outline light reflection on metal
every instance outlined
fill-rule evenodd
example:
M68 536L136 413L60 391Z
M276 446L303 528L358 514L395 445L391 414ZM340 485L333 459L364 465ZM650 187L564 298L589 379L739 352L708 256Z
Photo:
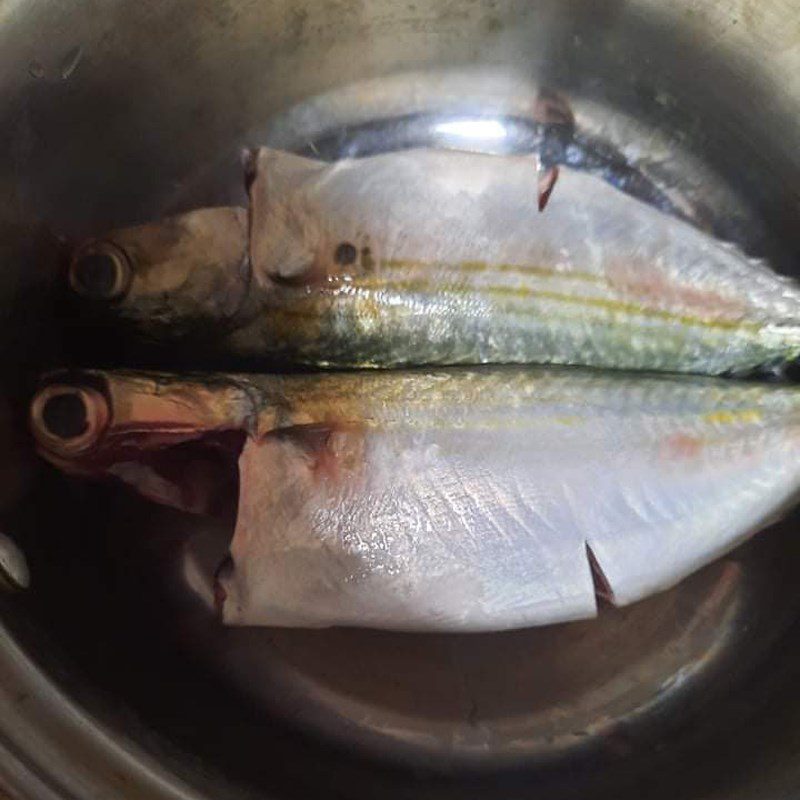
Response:
M466 140L501 140L506 138L508 134L506 127L497 119L462 119L437 123L435 127L436 133Z

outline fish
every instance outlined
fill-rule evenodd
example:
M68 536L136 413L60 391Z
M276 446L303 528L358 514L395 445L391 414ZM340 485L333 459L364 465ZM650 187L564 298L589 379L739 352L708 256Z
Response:
M540 214L541 188L536 156L499 155L422 148L330 163L263 147L248 155L249 208L203 209L134 228L112 231L78 247L68 270L73 290L146 339L169 346L203 334L203 352L218 356L216 363L258 371L292 365L321 368L366 368L513 363L561 364L632 370L741 375L781 370L800 356L800 289L797 283L725 243L622 192L595 175L560 166L556 187L546 181L547 208Z
M31 404L30 420L39 454L70 476L121 481L156 502L207 514L221 473L196 468L197 445L222 453L239 480L227 483L235 504L230 556L217 570L216 605L224 624L299 627L351 626L408 631L495 631L589 618L598 612L598 595L621 607L668 588L749 538L793 507L800 484L800 387L684 375L637 374L562 367L481 366L426 370L320 372L303 374L180 376L163 373L96 371L46 377Z

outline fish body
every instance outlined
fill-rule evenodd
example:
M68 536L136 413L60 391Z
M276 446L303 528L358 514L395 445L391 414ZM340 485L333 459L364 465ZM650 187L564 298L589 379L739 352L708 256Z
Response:
M189 318L231 362L290 363L329 367L391 367L428 364L545 363L712 374L744 373L793 361L800 353L800 290L796 284L681 220L662 213L592 175L562 167L545 212L541 213L536 157L493 155L446 150L416 149L330 163L263 148L250 156L248 225L233 248L207 236L192 250L190 236L182 252L183 264L196 262L196 269L180 270L181 282L167 274L174 255L153 246L128 259L134 276L148 274L127 295L113 300L111 314L134 322L148 337L165 342L186 332ZM163 225L178 226L179 218L103 237L112 244L124 238L123 249ZM220 227L228 229L245 212L219 209ZM213 225L209 210L203 224ZM154 301L162 313L152 314Z
M596 613L595 581L616 604L624 605L671 586L766 525L792 503L800 483L800 392L797 388L675 376L641 376L555 368L489 367L445 370L222 377L209 384L202 379L96 372L78 386L51 385L34 401L33 426L42 454L70 473L118 477L158 500L181 506L181 492L156 487L160 459L188 441L238 430L238 511L228 563L219 570L217 598L226 624L319 627L342 625L405 630L475 631L507 629L588 617ZM58 454L45 412L48 398L91 385L106 398L106 419L94 441L70 453L68 438ZM176 483L187 478L185 471L171 472Z

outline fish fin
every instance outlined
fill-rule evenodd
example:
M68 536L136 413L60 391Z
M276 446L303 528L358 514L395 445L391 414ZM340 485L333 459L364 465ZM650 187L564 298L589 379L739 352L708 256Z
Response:
M311 206L308 190L319 184L331 166L322 162L267 148L261 148L249 157L248 166L252 178L249 185L250 204L249 209L249 254L253 277L257 284L268 285L275 282L293 285L302 284L306 278L312 284L319 280L319 265L317 256L326 239L324 227L325 222Z
M359 471L360 463L359 459L363 457L363 439L356 426L337 423L314 423L296 425L278 430L270 434L274 438L289 442L305 456L312 476L319 480L338 480L346 474L352 475Z
M559 166L553 166L545 169L539 168L538 177L538 206L539 212L543 212L548 203L559 176Z
M586 554L589 563L595 594L599 607L611 605L615 605L613 589L589 543L585 542Z

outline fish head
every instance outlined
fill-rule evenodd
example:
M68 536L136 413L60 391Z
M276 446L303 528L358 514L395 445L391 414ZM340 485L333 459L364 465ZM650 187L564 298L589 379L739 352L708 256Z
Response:
M130 325L139 333L160 340L174 340L200 331L211 337L235 318L246 296L249 279L249 264L247 256L247 215L244 209L224 207L202 209L136 227L119 229L81 243L73 252L68 269L68 283L71 293L79 299L82 311L87 308L110 321Z
M230 484L236 480L235 461L241 448L252 410L247 392L234 382L185 380L169 375L87 371L79 373L62 373L47 377L30 405L30 425L39 455L68 475L89 478L113 478L136 489L142 495L163 504L198 513L213 511L230 493Z

